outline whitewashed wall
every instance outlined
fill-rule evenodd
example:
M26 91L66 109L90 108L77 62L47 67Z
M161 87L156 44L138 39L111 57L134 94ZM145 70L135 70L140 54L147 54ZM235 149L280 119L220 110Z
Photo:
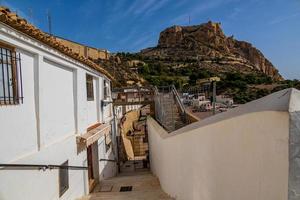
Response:
M103 109L103 123L105 123L111 120L112 120L113 116L112 108L112 104L108 104L104 106ZM110 98L105 101L112 101L112 99Z
M88 126L104 120L109 121L100 107L100 101L103 90L101 83L103 80L104 76L74 60L69 58L62 54L0 23L0 41L15 46L21 54L21 59L23 78L24 104L9 106L0 106L0 163L9 164L9 163L20 164L52 164L59 165L69 159L69 165L82 166L87 166L86 155L86 151L77 152L76 136L85 133ZM43 199L48 200L59 199L58 170L45 171L31 170L0 170L0 200L22 199L26 200ZM74 199L88 193L87 178L87 171L79 171L69 170L69 188L60 199ZM94 90L95 101L87 102L86 92L86 72L94 76ZM103 148L98 148L98 153L109 157L109 153L103 152ZM98 171L101 175L103 166Z
M90 126L94 124L99 121L98 116L98 110L99 104L98 106L99 100L99 91L97 86L99 81L99 80L94 77L93 76L93 80L94 96L94 100L90 101L87 101L87 126Z
M266 112L256 112L222 120L214 123L198 122L189 126L185 127L183 131L179 130L173 134L168 134L154 119L149 118L147 122L148 126L151 170L159 179L163 190L178 200L280 200L287 200L288 196L288 157L289 146L288 142L289 136L289 116L288 112L264 111Z
M41 146L46 146L51 144L68 136L76 134L75 119L75 114L74 85L74 69L66 67L52 61L50 61L44 58L39 67L40 71L40 77L45 77L39 80L40 89L39 100L40 108L39 112L40 126L40 132ZM26 68L26 65L23 65L23 68ZM24 79L24 83L28 80Z
M35 99L34 76L35 68L34 55L29 53L30 52L21 51L22 61L23 65L28 66L23 71L23 78L28 81L23 83L23 91L26 98L21 106L1 106L0 109L0 138L0 162L6 163L13 160L32 153L38 151L38 141L37 122L36 118L37 118L35 107Z
M99 164L100 171L99 172L100 180L106 179L115 176L117 173L117 167L115 162L107 161L101 161ZM103 137L99 139L98 144L99 149L98 147L99 153L98 151L99 159L103 159L114 160L115 158L115 156L113 154L113 148L110 148L106 153L105 141L105 137Z

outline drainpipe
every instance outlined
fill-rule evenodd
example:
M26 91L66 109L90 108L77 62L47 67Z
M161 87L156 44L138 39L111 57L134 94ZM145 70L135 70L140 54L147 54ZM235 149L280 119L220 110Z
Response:
M217 114L216 113L216 81L213 81L213 115Z
M114 132L114 139L116 148L114 148L114 151L117 165L118 169L118 173L120 171L119 160L119 150L117 138L117 130L116 123L117 123L115 111L115 107L114 105L112 106L113 110L113 120L114 124L113 122L114 126L113 124Z

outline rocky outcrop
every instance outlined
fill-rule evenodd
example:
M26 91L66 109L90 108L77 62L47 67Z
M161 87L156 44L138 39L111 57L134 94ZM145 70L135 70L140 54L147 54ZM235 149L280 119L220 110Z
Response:
M115 55L110 55L109 59L104 59L92 60L96 63L99 64L110 73L114 77L116 81L112 84L116 87L128 86L133 85L143 85L146 81L134 71L130 68L132 67L130 62L128 61L123 60L119 57Z
M265 58L263 54L249 43L236 40L232 37L227 37L223 32L220 23L209 22L204 24L195 26L175 26L168 28L160 33L160 36L157 47L145 49L141 51L141 55L158 59L183 60L193 60L204 64L207 68L207 63L213 63L213 67L219 66L218 67L226 71L226 68L234 68L240 71L256 71L261 72L271 77L275 80L282 80L282 78L278 71L269 60Z

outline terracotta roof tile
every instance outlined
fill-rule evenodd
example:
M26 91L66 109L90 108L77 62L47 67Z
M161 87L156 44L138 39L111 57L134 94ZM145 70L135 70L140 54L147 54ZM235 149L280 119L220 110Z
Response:
M53 37L43 32L31 24L27 22L28 21L24 19L19 17L16 13L12 13L8 8L0 6L0 22L1 22L29 36L34 38L47 45L72 58L76 60L105 75L112 80L114 80L114 79L110 74L110 73L92 61L81 56L80 57L78 53L75 53L69 48L58 41Z

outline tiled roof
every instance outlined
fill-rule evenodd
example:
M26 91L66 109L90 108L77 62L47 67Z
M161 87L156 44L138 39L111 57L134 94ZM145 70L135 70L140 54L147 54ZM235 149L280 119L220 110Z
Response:
M112 80L114 80L114 78L104 69L103 68L92 61L84 57L79 55L78 53L74 53L71 49L65 46L61 43L57 41L54 37L50 36L37 28L33 25L29 23L24 19L20 17L15 13L11 12L8 8L0 6L0 22L1 22L37 40L47 45L68 56L76 60L105 75Z

